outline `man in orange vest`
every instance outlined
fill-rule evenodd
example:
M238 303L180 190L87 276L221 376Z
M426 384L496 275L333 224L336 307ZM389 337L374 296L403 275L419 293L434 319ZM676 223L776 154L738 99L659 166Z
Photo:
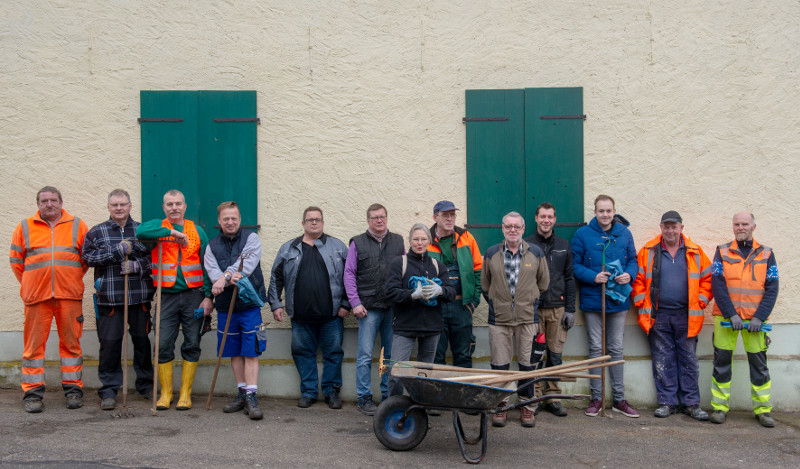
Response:
M24 393L24 409L30 413L42 412L45 387L44 370L45 348L53 318L55 317L60 344L62 384L68 409L81 408L83 394L82 369L83 361L80 343L83 327L82 303L84 288L83 277L88 268L80 256L87 230L86 223L62 209L63 200L59 190L51 186L46 186L37 193L38 212L33 216L21 221L13 233L10 251L10 265L21 286L20 292L24 305L24 346L21 383Z
M649 241L638 253L639 272L633 284L632 297L639 310L638 321L640 326L648 335L652 359L652 367L659 407L655 411L655 417L665 418L679 410L697 420L704 421L709 419L708 414L700 406L698 359L696 355L697 337L703 325L704 309L711 299L711 263L701 247L692 242L683 232L682 217L675 211L668 211L661 217L661 234Z
M194 309L202 308L204 316L210 315L213 307L211 282L203 265L203 258L208 242L207 235L201 227L184 218L186 207L184 195L180 191L170 190L164 195L162 208L167 217L162 220L154 219L137 226L136 234L139 239L158 239L171 237L178 242L162 242L161 284L162 288L158 367L161 394L157 404L157 410L169 410L172 401L174 348L179 328L183 330L183 343L181 347L182 363L182 372L180 394L176 410L188 410L192 407L191 397L192 385L200 356L200 340L203 318L195 319ZM152 250L152 278L157 288L159 275L158 247Z
M770 399L771 381L767 366L766 351L769 344L769 335L761 329L771 313L777 299L779 284L778 269L772 249L755 241L752 235L756 227L754 216L747 212L741 212L733 216L734 241L717 247L712 267L712 288L715 299L714 313L714 366L712 378L712 406L711 423L723 424L729 411L730 387L732 376L732 358L740 330L749 365L752 402L755 416L763 427L775 427L775 422L770 413L772 409ZM722 327L722 321L730 321L730 327Z

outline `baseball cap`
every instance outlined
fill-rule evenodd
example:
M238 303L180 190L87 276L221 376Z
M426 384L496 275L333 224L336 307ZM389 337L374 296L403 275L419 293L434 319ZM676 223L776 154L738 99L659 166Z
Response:
M665 213L664 213L661 219L661 223L673 222L682 223L682 219L678 212L676 211L669 211Z
M444 211L460 210L455 207L453 202L447 200L443 200L436 203L434 207L433 212L435 214Z

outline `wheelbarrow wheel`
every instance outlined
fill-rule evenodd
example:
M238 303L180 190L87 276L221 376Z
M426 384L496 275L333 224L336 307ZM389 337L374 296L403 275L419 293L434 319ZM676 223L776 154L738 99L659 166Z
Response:
M405 420L406 410L414 404L409 397L401 395L392 396L380 403L373 419L373 427L375 435L384 446L393 451L405 451L416 447L426 437L428 419L425 410L421 408L415 409L408 413Z

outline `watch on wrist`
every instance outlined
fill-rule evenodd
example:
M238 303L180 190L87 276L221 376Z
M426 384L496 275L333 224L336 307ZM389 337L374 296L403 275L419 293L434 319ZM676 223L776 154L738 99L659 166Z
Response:
M228 272L227 271L224 275L227 281L230 281L232 277L230 273Z

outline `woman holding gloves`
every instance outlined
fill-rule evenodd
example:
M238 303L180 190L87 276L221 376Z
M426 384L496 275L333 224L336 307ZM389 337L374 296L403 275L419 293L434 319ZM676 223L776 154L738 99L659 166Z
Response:
M411 228L409 235L410 253L396 258L389 264L385 285L385 296L392 306L393 316L393 330L392 357L393 361L406 361L410 358L414 344L418 343L417 361L432 363L434 358L443 324L440 301L452 301L456 295L455 288L450 284L447 267L427 255L427 248L430 242L430 232L424 224L418 223ZM402 383L394 377L389 378L389 396L403 394Z

